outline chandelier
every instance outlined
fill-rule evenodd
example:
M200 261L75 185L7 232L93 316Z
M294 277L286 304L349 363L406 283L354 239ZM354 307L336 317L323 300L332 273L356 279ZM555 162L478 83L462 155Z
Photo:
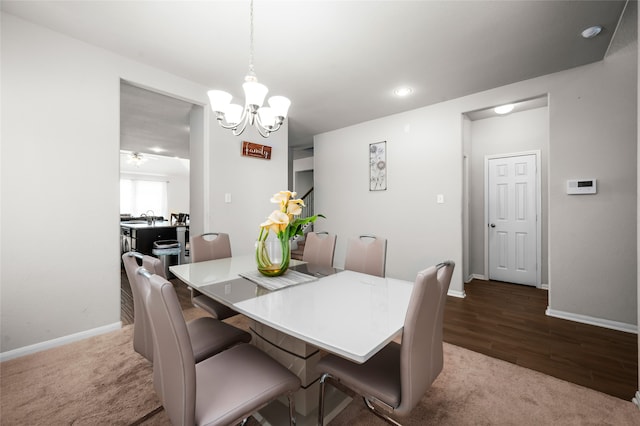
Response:
M216 119L221 127L232 130L235 136L241 135L248 125L255 126L261 135L265 138L280 128L286 117L291 102L288 98L281 96L271 96L268 101L269 106L262 106L268 90L266 86L258 82L254 69L253 60L254 51L253 36L254 31L253 20L253 0L250 0L250 56L249 71L245 78L243 88L245 95L245 103L244 107L238 104L231 104L232 94L219 90L211 90L207 92L212 109L216 114Z

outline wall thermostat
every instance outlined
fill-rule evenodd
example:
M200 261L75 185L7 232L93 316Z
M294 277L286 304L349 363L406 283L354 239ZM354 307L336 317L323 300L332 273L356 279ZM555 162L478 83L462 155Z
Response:
M596 185L596 179L571 179L567 181L567 194L575 195L590 194L594 194L597 192Z

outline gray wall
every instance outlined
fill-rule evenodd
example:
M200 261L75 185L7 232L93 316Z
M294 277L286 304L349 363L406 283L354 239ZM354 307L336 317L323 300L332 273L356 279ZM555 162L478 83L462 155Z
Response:
M0 290L1 355L3 359L120 328L119 160L120 83L123 79L145 88L180 98L197 105L207 105L207 88L157 69L129 60L88 44L2 13L1 31L2 125L1 145ZM192 230L224 229L231 234L234 254L252 251L259 225L274 207L269 201L272 194L287 187L287 129L282 129L268 140L274 145L274 158L271 162L240 157L241 140L258 141L262 139L248 130L240 139L222 131L210 111L200 109L204 114L192 116L203 130L192 128L191 191ZM233 194L233 203L222 205L226 191Z
M486 224L484 215L485 211L485 201L484 197L485 185L485 155L504 154L538 150L541 154L541 168L539 172L541 177L542 219L542 255L541 280L542 284L548 283L548 207L548 181L547 177L548 137L549 130L548 109L544 107L497 117L470 122L470 168L470 189L469 222L470 244L470 274L486 277L488 273L485 269L485 251L486 245L485 236Z
M387 275L412 280L418 270L449 257L458 263L451 286L452 292L463 294L462 271L463 244L462 219L463 113L509 102L549 94L549 195L548 248L549 313L625 329L635 330L637 312L636 267L636 122L637 44L635 40L611 54L603 61L411 111L318 135L314 139L316 207L328 217L321 224L338 234L335 265L343 265L347 237L364 233L374 233L388 238ZM388 191L368 192L367 144L387 140L388 162ZM599 195L592 197L570 197L565 194L566 179L593 175L599 180ZM445 204L436 204L436 194L444 194ZM336 169L345 171L337 176L330 171Z
M281 128L264 140L254 128L249 128L239 137L234 137L230 131L222 128L215 124L211 129L212 141L209 155L210 185L208 202L210 215L205 231L227 232L230 236L233 254L237 255L253 253L260 226L277 206L270 202L272 195L283 190L287 190L289 151L287 146L288 136L288 127L286 122ZM268 160L241 156L242 140L272 146L272 158ZM225 194L231 194L231 203L225 203Z

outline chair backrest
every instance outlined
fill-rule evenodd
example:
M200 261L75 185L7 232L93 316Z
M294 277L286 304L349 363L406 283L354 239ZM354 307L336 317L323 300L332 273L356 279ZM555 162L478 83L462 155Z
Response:
M442 339L443 317L447 294L455 264L451 261L447 261L440 264L426 269L418 273L413 288L405 320L401 345L400 367L401 395L400 405L394 411L401 415L406 415L417 405L425 393L442 370L443 364L443 346Z
M150 288L146 301L146 305L156 347L154 362L154 386L161 397L164 408L172 424L181 425L191 425L195 423L196 386L196 376L195 361L189 335L180 304L173 285L165 279L157 275L149 276L140 275L143 281L147 282Z
M346 251L345 263L344 269L383 277L385 276L386 250L387 240L385 239L370 235L361 235L363 236L349 238Z
M138 260L140 260L143 268L152 273L165 272L161 262L158 258L134 252L123 253L122 258L128 280L131 288L134 305L134 329L133 344L134 350L153 363L153 338L146 310L145 300L148 292L148 287L141 283L140 276L136 272L139 267Z
M306 236L302 260L304 261L322 266L333 267L334 250L335 252L336 235L329 234L325 232L321 232L317 233L313 232L309 232Z
M231 251L230 239L228 233L206 233L204 234L190 237L190 254L192 262L198 262L223 258L227 258L232 256Z

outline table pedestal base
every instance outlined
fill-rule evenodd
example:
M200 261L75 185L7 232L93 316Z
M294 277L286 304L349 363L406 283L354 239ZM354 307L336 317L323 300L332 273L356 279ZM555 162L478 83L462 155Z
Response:
M316 424L317 420L317 411L319 395L319 385L320 375L316 371L316 366L321 357L321 351L317 348L289 335L283 333L263 324L250 320L250 330L252 337L251 343L272 357L299 377L301 381L301 388L295 395L295 406L297 414L297 425ZM327 394L325 398L325 417L327 421L339 413L352 400L344 394L331 386L327 386ZM281 411L276 404L272 404L259 412L268 424L288 424L287 398L282 398L278 405L283 408L285 417L271 420L277 411Z
M252 415L261 425L270 426L278 426L289 425L289 418L288 403L286 398L277 400ZM326 425L348 406L352 399L344 393L337 389L331 386L326 386L324 424ZM317 426L317 406L306 415L296 412L296 426Z

